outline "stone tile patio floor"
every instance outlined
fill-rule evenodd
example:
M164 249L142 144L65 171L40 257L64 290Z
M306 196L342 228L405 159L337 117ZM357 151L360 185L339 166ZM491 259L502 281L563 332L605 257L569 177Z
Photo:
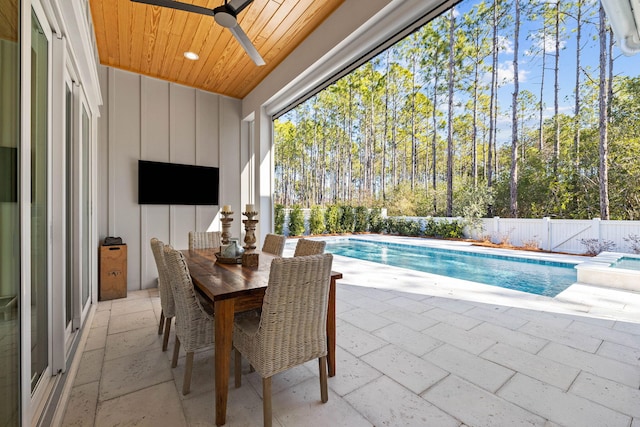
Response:
M553 299L335 256L334 269L344 274L337 287L338 334L337 375L329 380L329 402L321 404L316 362L312 362L273 377L274 426L605 426L640 427L640 293L577 284ZM214 425L213 350L200 351L196 356L190 395L181 396L184 353L175 369L170 368L173 340L167 352L161 352L161 337L157 333L160 305L157 289L130 292L126 299L100 302L93 314L92 325L70 375L76 374L61 425L68 426L205 426ZM262 426L261 379L244 364L242 388L235 389L231 380L227 418L227 426Z

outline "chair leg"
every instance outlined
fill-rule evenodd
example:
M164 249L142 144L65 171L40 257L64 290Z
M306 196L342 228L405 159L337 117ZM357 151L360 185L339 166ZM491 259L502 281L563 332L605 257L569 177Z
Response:
M264 419L263 422L265 427L272 427L272 410L271 387L271 377L263 378L263 415Z
M321 399L322 403L326 403L328 400L328 395L327 372L327 356L323 356L318 359L319 361L319 373L320 379L321 395Z
M166 318L165 320L165 324L163 341L162 350L163 352L167 350L170 333L172 318Z
M161 311L159 324L158 335L162 334L165 319L163 311Z
M186 395L190 393L190 386L194 357L194 352L188 352L186 356L186 361L184 378L183 385L183 395Z
M176 334L175 340L173 357L171 367L174 368L177 366L178 359L180 346L180 342L177 335Z
M235 380L235 387L237 388L241 387L241 362L242 364L241 354L237 348L235 348L234 360L235 364L234 368Z

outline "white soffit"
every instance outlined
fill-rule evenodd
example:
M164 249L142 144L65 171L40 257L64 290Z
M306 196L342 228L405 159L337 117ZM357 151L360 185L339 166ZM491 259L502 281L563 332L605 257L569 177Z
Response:
M640 31L639 27L640 21L640 0L602 0L602 4L604 8L616 39L621 50L624 55L630 56L640 52Z

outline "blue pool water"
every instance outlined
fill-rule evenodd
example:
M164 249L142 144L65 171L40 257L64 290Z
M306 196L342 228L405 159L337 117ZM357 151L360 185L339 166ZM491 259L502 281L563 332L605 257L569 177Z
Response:
M613 268L617 268L640 271L640 260L639 258L629 257L623 257L617 261L614 265L612 265Z
M539 260L525 259L434 248L350 239L327 241L326 251L335 254L425 272L541 295L554 297L576 281L577 276L574 264Z

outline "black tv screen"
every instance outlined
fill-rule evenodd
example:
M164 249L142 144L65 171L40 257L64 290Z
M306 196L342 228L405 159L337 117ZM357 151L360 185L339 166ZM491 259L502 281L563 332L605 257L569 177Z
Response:
M218 205L219 187L219 168L202 166L138 160L138 204L188 205Z

